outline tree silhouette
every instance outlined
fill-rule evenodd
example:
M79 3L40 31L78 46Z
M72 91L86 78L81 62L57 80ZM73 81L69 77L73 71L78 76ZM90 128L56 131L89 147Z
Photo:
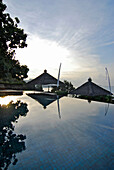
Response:
M13 122L17 122L20 116L26 116L28 111L27 106L27 104L20 101L18 101L15 103L14 104L12 100L8 105L0 105L0 169L2 168L7 169L11 163L14 165L16 164L18 160L16 157L16 153L22 152L22 151L26 149L25 142L26 136L21 134L18 135L13 132L14 131L14 127Z
M19 22L20 22L18 18L16 16L14 21L12 18L11 18L9 13L4 13L7 7L5 4L3 4L2 0L0 0L0 79L4 79L3 80L10 78L14 78L18 80L22 80L25 78L27 78L27 73L29 69L28 69L26 65L23 65L21 66L18 60L15 59L15 49L19 47L20 48L22 48L27 47L26 40L27 36L28 35L24 33L24 30L18 27Z

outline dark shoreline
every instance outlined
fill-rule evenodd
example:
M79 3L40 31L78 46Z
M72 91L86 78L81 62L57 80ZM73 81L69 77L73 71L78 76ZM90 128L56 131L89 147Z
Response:
M6 89L8 90L0 90L0 97L2 97L10 95L23 95L23 90L12 90Z
M98 102L107 103L114 104L114 97L110 96L90 96L92 97L88 96L82 96L78 97L74 97L78 99L88 100L88 103L91 103L93 101Z

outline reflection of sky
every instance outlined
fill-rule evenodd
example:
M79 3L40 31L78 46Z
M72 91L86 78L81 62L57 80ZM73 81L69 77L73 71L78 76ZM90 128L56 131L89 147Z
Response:
M21 133L26 134L27 137L26 142L27 150L18 156L20 163L15 166L15 168L19 168L21 165L21 168L37 168L41 166L44 169L51 167L52 168L63 168L61 167L70 168L81 168L86 167L87 169L91 167L95 167L99 169L99 167L110 169L111 167L111 161L113 134L113 118L114 106L110 104L109 111L105 117L105 108L106 104L97 102L93 102L89 103L85 100L64 97L59 100L60 104L61 115L61 119L58 118L57 104L55 101L44 110L40 104L36 101L25 95L19 98L28 104L29 111L26 117L19 118L18 124L15 124L15 133Z
M61 78L70 80L76 85L78 85L84 81L90 76L96 81L103 85L106 85L104 67L108 67L111 76L112 84L114 84L113 73L114 62L113 58L114 52L114 31L113 33L114 22L113 18L114 14L114 1L112 0L98 1L100 0L84 0L86 1L80 0L60 0L56 1L48 0L39 0L29 1L31 0L22 1L4 0L8 6L8 10L14 18L16 16L20 17L21 22L20 26L22 26L28 34L28 45L27 49L19 50L17 52L17 57L21 63L27 64L30 69L29 78L33 78L42 73L45 68L56 77L57 76L58 68L61 61L62 63L62 71Z
M3 97L0 97L0 105L6 105L10 103L8 102L14 101L15 102L17 98L17 96L7 96Z

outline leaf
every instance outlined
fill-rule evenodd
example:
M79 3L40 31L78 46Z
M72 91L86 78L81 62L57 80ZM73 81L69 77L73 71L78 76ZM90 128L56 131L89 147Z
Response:
M20 21L16 16L15 18L16 22L19 23L20 23Z

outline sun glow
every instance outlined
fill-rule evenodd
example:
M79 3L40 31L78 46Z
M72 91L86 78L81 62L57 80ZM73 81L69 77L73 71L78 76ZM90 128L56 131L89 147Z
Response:
M28 75L28 79L32 79L38 76L43 73L46 68L47 72L56 78L58 77L58 71L60 63L62 63L61 73L60 77L61 81L66 79L72 82L73 81L75 85L76 79L78 79L82 81L85 81L85 77L97 77L99 74L99 69L103 70L102 65L100 65L99 57L97 55L91 54L91 50L88 49L84 51L81 47L81 44L79 43L77 48L72 50L72 49L66 47L61 45L55 41L44 39L43 39L37 35L36 36L31 34L29 34L27 41L28 47L23 49L17 49L16 54L16 58L21 62L19 63L24 64L28 66L29 70Z
M15 102L17 98L17 96L7 96L3 97L0 97L0 105L8 105L11 101Z
M42 39L37 36L31 36L28 40L28 47L24 49L18 49L16 53L17 59L21 62L19 63L25 64L29 67L30 71L29 70L29 74L31 77L31 73L37 76L39 73L43 72L44 69L46 69L54 75L56 75L59 67L60 63L62 63L62 68L64 71L68 71L72 70L73 66L73 62L70 56L70 51L66 48L62 46L61 46L56 42L44 39ZM76 66L75 67L76 69Z

